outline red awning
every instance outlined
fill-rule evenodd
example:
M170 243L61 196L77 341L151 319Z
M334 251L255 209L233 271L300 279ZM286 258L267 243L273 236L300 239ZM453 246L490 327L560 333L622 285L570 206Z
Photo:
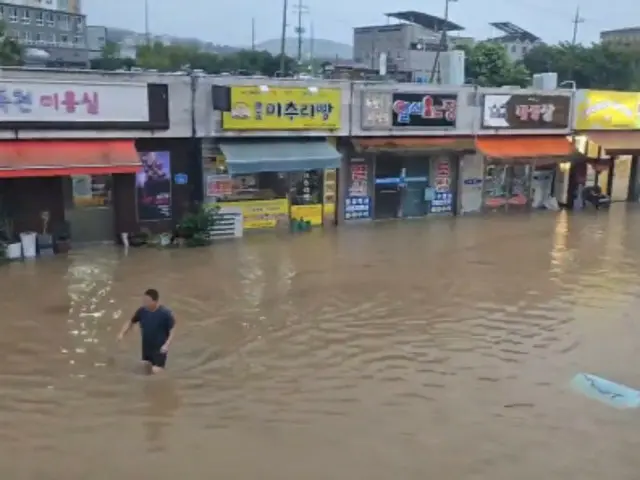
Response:
M133 140L61 140L43 141L39 140L29 141L0 141L0 178L41 177L80 175L119 174L134 174L142 168L140 159L136 150Z

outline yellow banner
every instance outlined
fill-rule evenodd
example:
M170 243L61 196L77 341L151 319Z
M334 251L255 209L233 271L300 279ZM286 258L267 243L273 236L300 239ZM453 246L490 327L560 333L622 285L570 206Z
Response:
M640 129L640 92L626 92L588 90L579 93L579 101L576 112L575 125L575 130L619 130Z
M231 87L231 111L223 113L222 128L226 130L334 130L341 128L341 104L342 94L341 89L320 88L316 89L297 87L272 87L262 88L258 86L249 86L245 87Z
M295 220L301 220L310 221L312 226L319 226L323 224L323 209L321 204L317 204L313 205L291 205L291 218Z
M277 227L279 222L288 220L289 212L289 206L288 199L278 199L276 200L262 200L234 202L222 202L215 204L221 207L230 207L241 208L243 215L243 227L245 230L256 229L269 229Z

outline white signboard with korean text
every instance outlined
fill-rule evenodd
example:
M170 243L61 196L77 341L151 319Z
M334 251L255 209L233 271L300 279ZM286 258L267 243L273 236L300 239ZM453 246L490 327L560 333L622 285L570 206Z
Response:
M95 82L44 82L11 80L11 81L0 80L0 123L19 122L57 123L62 122L93 122L97 123L114 122L149 122L149 102L146 84L128 83L111 84Z

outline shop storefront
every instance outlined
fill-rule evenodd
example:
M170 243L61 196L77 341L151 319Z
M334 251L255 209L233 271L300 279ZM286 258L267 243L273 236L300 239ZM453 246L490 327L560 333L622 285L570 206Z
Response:
M192 139L131 138L148 132L168 130L169 125L167 84L46 81L21 81L2 81L7 96L3 100L8 113L2 116L0 132L10 132L15 139L0 140L0 194L1 216L12 223L16 232L68 229L73 242L114 241L121 233L138 231L146 225L151 230L167 231L181 211L174 206L190 199L188 173L195 173L191 180L200 181L195 164L189 160L195 151Z
M468 164L473 168L473 175L463 172L463 188L475 188L476 193L470 201L475 205L480 204L483 211L521 211L537 208L556 209L557 205L552 186L554 177L562 170L560 165L571 160L574 150L567 136L569 128L571 100L568 95L525 95L500 93L483 95L482 131L494 134L479 136L476 141L477 150L484 160L481 183L482 187L478 190L478 158ZM473 210L465 205L465 210ZM463 169L468 168L465 161Z
M596 185L614 202L638 201L640 196L640 180L638 176L638 159L640 155L640 114L637 109L640 104L640 92L625 92L582 90L577 93L573 142L576 148L584 157L583 162L577 163L568 173L570 189L575 192L585 187Z
M341 196L344 200L344 221L370 219L415 218L436 215L453 215L456 211L459 156L474 150L472 137L456 135L458 93L370 92L364 91L362 104L361 129L368 132L387 131L386 136L370 136L354 138L352 152L344 162Z
M331 133L340 129L342 96L341 89L261 86L216 87L214 95L216 108L222 111L222 138L208 140L203 160L205 201L220 206L223 212L237 215L243 231L296 227L301 224L319 226L335 224L335 211L337 184L337 170L341 157ZM307 131L324 132L326 136L307 136ZM253 136L235 135L251 131Z

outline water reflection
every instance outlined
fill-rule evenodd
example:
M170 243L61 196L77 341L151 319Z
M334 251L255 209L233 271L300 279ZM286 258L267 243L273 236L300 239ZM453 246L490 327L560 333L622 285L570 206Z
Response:
M11 293L0 298L4 324L0 368L0 473L11 479L60 478L209 478L213 473L233 479L423 479L430 476L471 479L637 478L638 418L576 396L566 385L577 371L592 372L632 386L640 386L634 362L640 330L636 314L640 296L640 211L616 204L610 212L557 213L421 222L386 223L290 237L259 236L202 250L163 251L131 249L126 256L112 248L74 252L72 256L1 268L0 290ZM120 323L138 307L142 291L156 287L178 318L178 338L170 355L168 376L156 378L137 375L139 340L134 334L118 347L113 340Z

